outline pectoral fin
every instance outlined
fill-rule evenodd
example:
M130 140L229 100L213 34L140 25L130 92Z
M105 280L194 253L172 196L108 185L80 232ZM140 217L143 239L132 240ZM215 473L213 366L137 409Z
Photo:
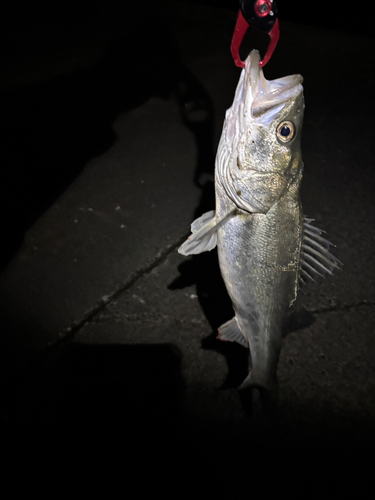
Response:
M189 237L177 251L184 256L201 253L205 251L210 251L216 247L217 243L217 230L230 218L234 215L234 212L228 214L222 219L218 221L215 215L215 211L209 211L194 221L191 225L191 229L192 233Z
M205 213L194 221L191 225L191 229L192 233L196 233L200 229L208 224L211 224L214 220L215 222L215 212L216 211L212 210L210 211Z
M186 256L193 254L198 254L205 251L210 251L215 248L217 241L217 236L215 227L216 225L215 211L211 211L204 214L193 222L191 225L192 234L183 244L178 250L179 253Z

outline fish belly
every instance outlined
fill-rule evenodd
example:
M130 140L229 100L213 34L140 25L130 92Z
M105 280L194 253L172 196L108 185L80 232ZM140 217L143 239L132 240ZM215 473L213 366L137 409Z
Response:
M299 200L285 195L265 214L249 214L241 213L226 223L218 232L218 253L221 273L234 308L240 330L248 341L251 354L252 366L251 375L253 384L269 388L276 383L277 364L280 352L282 339L287 329L297 298L303 222L302 209Z

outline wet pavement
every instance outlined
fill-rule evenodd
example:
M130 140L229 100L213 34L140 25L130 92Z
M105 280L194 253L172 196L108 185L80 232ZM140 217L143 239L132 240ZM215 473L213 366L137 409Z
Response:
M176 252L195 217L213 208L213 166L225 110L230 106L239 73L230 56L229 47L236 13L222 9L178 3L169 11L168 37L151 30L152 50L146 50L143 64L129 50L129 33L124 34L119 23L103 25L100 35L93 29L68 52L55 57L59 64L40 64L40 70L11 70L1 92L6 105L4 154L8 167L2 192L5 247L0 285L2 334L1 367L4 408L1 413L3 428L44 437L47 432L68 438L115 435L135 449L147 448L152 455L167 447L173 456L194 456L194 465L211 475L248 473L247 460L284 456L340 459L349 468L353 456L369 466L375 439L375 299L373 242L375 238L374 185L374 39L284 22L279 45L264 75L269 79L300 72L304 77L306 107L302 144L305 169L302 192L304 210L337 246L336 255L345 265L335 276L303 290L305 305L314 313L315 323L286 337L279 361L280 404L279 427L265 413L257 394L239 393L237 389L247 372L248 353L243 347L216 341L215 329L233 315L219 272L215 251L186 259ZM288 469L283 460L275 465L280 470ZM166 59L166 47L175 59Z

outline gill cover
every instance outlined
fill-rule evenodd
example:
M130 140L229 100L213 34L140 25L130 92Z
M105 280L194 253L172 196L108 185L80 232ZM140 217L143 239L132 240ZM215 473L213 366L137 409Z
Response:
M259 65L259 53L254 49L247 59L239 80L232 106L227 111L216 160L216 173L218 181L223 187L227 195L239 209L249 213L266 213L280 197L286 188L297 174L302 165L300 150L300 132L304 110L302 79L301 75L294 75L270 81L266 80Z

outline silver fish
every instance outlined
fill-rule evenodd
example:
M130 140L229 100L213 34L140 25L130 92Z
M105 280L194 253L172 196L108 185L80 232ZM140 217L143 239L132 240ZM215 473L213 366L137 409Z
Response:
M312 225L312 219L304 219L300 197L300 186L303 173L303 165L300 145L304 106L302 78L299 74L270 81L266 80L259 65L259 52L252 51L241 74L232 106L227 110L216 158L215 171L216 210L204 214L191 224L192 236L177 250L183 255L197 254L217 247L221 272L236 315L219 328L219 339L235 341L251 349L251 370L240 388L255 387L271 392L277 390L277 366L283 338L286 333L303 322L304 309L299 298L299 288L307 280L331 272L341 264L330 252L331 243L321 236L322 231Z

